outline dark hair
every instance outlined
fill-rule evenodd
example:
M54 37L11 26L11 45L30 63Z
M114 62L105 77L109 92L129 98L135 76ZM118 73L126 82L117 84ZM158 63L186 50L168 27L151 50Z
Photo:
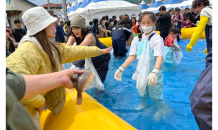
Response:
M190 21L190 18L188 17L184 20L186 21L188 18Z
M124 14L125 16L129 18L130 17L126 14Z
M159 13L156 13L155 16L158 17L159 15Z
M141 24L142 19L145 15L149 15L153 22L155 23L156 21L156 17L154 13L150 11L147 11L143 12L140 16L139 21ZM139 40L140 39L142 38L142 34L144 33L140 33L138 36Z
M113 21L112 17L110 20L109 18L109 23Z
M132 22L132 19L135 19L135 25L137 21L135 17L132 17L131 20Z
M181 10L177 7L176 6L175 11L179 11Z
M163 11L161 10L166 11L166 7L165 6L161 6L159 9L159 11Z
M6 34L8 32L10 36L10 32L7 28L6 30Z
M60 21L61 25L64 21L62 20Z
M77 45L78 45L83 41L85 37L88 33L90 30L89 28L81 28L81 30L82 34L80 34L84 37L83 38L81 41L81 39L76 37L73 33L72 31L72 27L71 26L70 32L70 36L73 36L75 38ZM80 27L76 27L74 28L78 28Z
M196 6L201 6L202 2L204 6L210 6L210 4L209 0L194 0L192 3L192 7L196 9L198 7Z
M168 11L171 12L175 9L173 8Z
M175 34L179 34L180 32L178 28L176 27L172 27L171 29L170 27L169 34L171 33Z
M93 21L93 22L95 26L98 22L98 19L94 18Z
M188 9L190 8L185 8L185 12L187 9L190 10Z
M21 20L20 19L16 19L14 22L14 24L21 23Z
M105 19L107 17L103 16L102 19Z
M119 18L122 18L120 17L124 15L119 15Z
M53 17L57 17L57 15L53 15Z
M101 25L103 20L103 19L101 19L100 22Z
M94 23L91 21L90 20L89 25L92 25Z
M107 15L105 16L106 20L108 20L108 16Z

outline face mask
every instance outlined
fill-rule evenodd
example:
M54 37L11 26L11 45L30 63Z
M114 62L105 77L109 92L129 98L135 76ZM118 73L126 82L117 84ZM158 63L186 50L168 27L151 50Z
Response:
M112 26L114 23L115 22L111 22Z
M105 25L105 23L102 24Z
M141 26L144 33L150 33L153 29L155 27L151 26Z

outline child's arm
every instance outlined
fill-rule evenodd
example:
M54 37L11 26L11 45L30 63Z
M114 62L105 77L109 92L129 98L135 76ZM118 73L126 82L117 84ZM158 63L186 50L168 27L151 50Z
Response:
M170 44L170 46L176 49L178 49L178 47L174 44Z
M114 77L117 81L121 81L121 77L124 70L126 68L135 60L135 55L130 55L126 60L123 65L118 68L114 76Z
M156 61L155 68L153 69L158 69L159 70L162 65L163 60L163 56L156 56Z
M123 68L127 68L135 59L135 55L130 55L123 64L122 66Z
M138 40L138 37L135 37L132 41L130 51L129 56L123 64L123 65L118 68L114 76L114 77L117 81L121 81L121 77L124 70L126 68L134 61L136 56L135 56L137 48L136 50L137 46Z

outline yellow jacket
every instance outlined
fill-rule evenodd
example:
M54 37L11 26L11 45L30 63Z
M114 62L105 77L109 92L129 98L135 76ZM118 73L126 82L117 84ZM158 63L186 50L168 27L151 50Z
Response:
M10 69L15 72L25 75L32 75L43 74L52 73L52 66L49 58L45 52L39 47L33 43L29 41L25 41L27 42L23 42L21 46L13 53L9 56L7 57L6 62L6 67ZM46 108L50 109L54 114L59 114L61 110L64 105L66 98L65 91L64 87L59 87L50 91L49 92L40 94L30 98L29 99L21 100L21 102L26 108L28 110L32 117L35 116L36 112L36 108L37 108L41 107L46 101ZM95 57L101 55L101 49L97 48L98 47L76 46L58 46L62 57L62 63L59 63L58 70L62 70L61 68L61 64L72 62L82 59L93 57Z

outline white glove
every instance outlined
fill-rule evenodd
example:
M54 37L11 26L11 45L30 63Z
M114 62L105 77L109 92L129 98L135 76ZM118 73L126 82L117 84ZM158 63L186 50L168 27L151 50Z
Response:
M114 77L117 81L121 81L121 77L123 72L125 68L124 69L121 65L118 70L117 68L117 70L114 76Z
M148 81L149 79L148 85L152 86L156 86L157 81L158 77L159 70L157 69L153 69L153 70L149 75L147 78Z

